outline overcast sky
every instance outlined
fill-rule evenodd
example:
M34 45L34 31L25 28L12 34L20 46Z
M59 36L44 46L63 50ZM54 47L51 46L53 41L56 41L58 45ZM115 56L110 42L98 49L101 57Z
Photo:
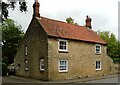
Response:
M62 21L66 22L66 18L71 17L75 20L73 21L77 23L80 25L84 26L85 24L86 15L90 15L88 16L92 18L92 24L93 30L109 31L114 33L117 37L118 35L118 3L120 0L38 0L40 4L40 15L46 17L53 19ZM23 30L26 31L29 24L31 20L33 12L33 10L32 6L34 2L34 0L26 0L27 2L28 8L28 12L26 13L21 13L17 7L14 11L10 10L9 18L11 18L18 22L21 26L22 25Z

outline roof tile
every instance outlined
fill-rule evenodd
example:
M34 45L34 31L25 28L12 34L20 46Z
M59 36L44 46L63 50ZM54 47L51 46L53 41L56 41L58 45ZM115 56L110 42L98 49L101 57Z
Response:
M42 19L38 18L37 18L39 22L42 26L48 35L51 36L63 38L78 40L97 43L103 44L107 44L106 43L103 39L101 39L99 35L92 30L88 28L83 26L79 26L77 25L71 24L64 22L56 20L50 19L43 17L40 18Z

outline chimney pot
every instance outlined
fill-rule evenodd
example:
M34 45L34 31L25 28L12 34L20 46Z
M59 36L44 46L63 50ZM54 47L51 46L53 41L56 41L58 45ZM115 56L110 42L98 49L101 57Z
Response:
M88 28L92 29L91 22L92 20L87 14L86 18L85 23L86 21L86 27L90 27Z

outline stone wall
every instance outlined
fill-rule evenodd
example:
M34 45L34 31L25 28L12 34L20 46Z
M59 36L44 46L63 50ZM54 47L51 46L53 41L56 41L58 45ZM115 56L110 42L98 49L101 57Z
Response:
M82 42L78 41L68 40L68 52L66 53L60 53L58 50L58 39L56 38L49 38L48 41L48 70L49 68L48 72L48 76L49 80L56 80L71 79L87 77L94 76L99 76L108 74L112 73L114 69L113 68L113 63L112 59L108 56L107 57L106 50L106 46L102 45L101 51L102 51L100 55L96 55L95 52L95 45L94 43ZM58 62L61 58L62 59L68 60L68 72L63 72L63 73L58 71ZM96 60L100 60L101 62L102 67L101 70L97 71L95 67L96 61Z
M20 76L29 77L35 78L43 80L47 80L48 76L47 78L48 70L47 66L48 64L47 58L48 54L48 49L47 36L43 29L39 24L39 22L35 19L33 19L28 29L21 45L22 46L20 46L15 58L15 66L19 66L18 67L16 70L16 75ZM43 58L44 58L45 62L45 71L41 72L40 69L40 59ZM28 61L28 71L25 71L25 62L26 58ZM27 50L28 50L27 56L25 56L25 45L27 46ZM17 65L19 64L20 66Z
M120 63L115 63L114 65L115 69L115 73L118 74L120 74Z
M95 43L83 42L82 41L68 40L68 52L63 53L58 51L58 40L60 39L51 37L48 38L48 36L45 32L42 27L36 19L33 19L28 29L21 45L22 46L20 46L15 58L15 66L18 66L16 69L16 75L20 76L29 77L35 78L43 80L58 80L71 79L87 77L96 76L106 75L112 73L114 68L113 62L111 58L106 54L106 46L102 45L101 51L102 51L100 55L96 55L95 52ZM58 69L58 61L62 59L67 60L68 60L68 72L59 72ZM44 58L45 62L45 70L41 72L40 69L40 59L43 58ZM101 61L101 62L102 67L100 71L96 70L95 65L97 60ZM28 71L25 71L25 62L26 58L28 61ZM23 55L25 54L25 45L27 46L28 50L28 54L27 56ZM18 65L19 63L19 66Z

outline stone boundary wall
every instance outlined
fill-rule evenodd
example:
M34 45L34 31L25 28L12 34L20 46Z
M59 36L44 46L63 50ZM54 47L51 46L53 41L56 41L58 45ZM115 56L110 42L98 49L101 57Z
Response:
M115 63L114 65L115 69L115 73L120 74L120 63Z

